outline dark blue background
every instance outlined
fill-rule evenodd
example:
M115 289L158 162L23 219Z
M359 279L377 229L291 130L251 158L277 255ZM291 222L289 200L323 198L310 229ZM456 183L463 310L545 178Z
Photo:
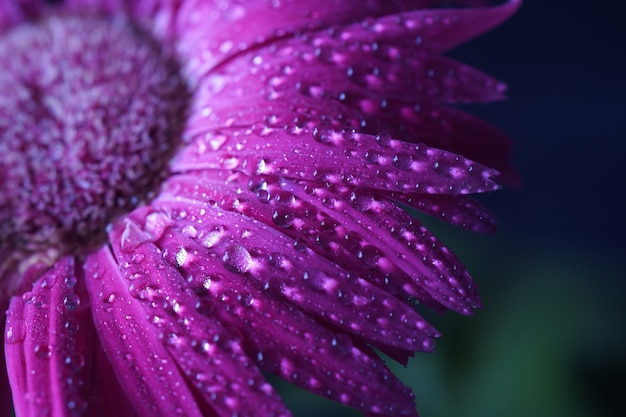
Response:
M624 2L612 0L582 1L569 0L527 0L518 14L509 22L492 32L454 51L453 55L508 83L510 100L474 110L513 136L516 142L515 161L523 175L525 185L520 192L505 191L506 197L499 195L489 201L496 210L504 230L531 240L566 241L586 246L591 250L602 249L620 254L625 248L626 223L622 195L626 178L626 87L626 30Z

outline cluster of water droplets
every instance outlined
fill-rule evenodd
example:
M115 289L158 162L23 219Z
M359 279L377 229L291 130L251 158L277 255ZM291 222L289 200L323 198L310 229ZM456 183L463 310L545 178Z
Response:
M174 316L184 318L197 326L196 313L204 317L217 317L230 329L238 329L244 340L244 345L236 342L237 337L195 339L177 332L166 334L165 344L184 351L190 347L206 355L216 354L211 347L216 340L228 340L228 346L247 346L246 352L265 371L277 373L296 383L349 405L358 406L359 392L350 387L349 393L329 388L337 385L336 368L342 365L343 372L353 372L338 357L348 357L364 366L371 366L372 378L381 378L380 371L390 378L383 369L375 370L377 365L358 349L352 349L352 337L340 333L334 336L309 317L316 317L363 337L374 337L382 342L392 336L393 342L414 350L419 348L419 341L410 336L416 329L411 323L417 317L412 309L404 308L405 320L400 319L401 326L409 326L404 330L394 330L398 324L375 319L383 313L375 306L381 301L381 308L398 313L398 302L391 302L385 294L364 282L337 275L336 266L318 257L310 249L298 250L290 239L268 227L234 213L222 212L216 208L205 210L205 205L192 205L187 201L155 201L165 209L149 214L143 229L159 247L160 258L166 262L165 269L176 268L180 277L179 286L187 285L196 297L195 312L188 309L191 302L177 299L178 305L168 307ZM136 256L138 245L148 244L143 239L135 240L130 238L133 232L120 233L122 249ZM134 297L151 304L163 302L157 291L151 297L134 292ZM369 312L366 324L354 308L363 308ZM156 321L158 328L172 319L165 315ZM137 265L156 259L155 254L140 260ZM277 345L278 341L291 337L302 338ZM287 366L285 356L302 366ZM129 265L126 275L132 277L136 268ZM305 369L317 363L317 367L309 373ZM382 396L375 401L384 409ZM338 301L350 308L346 310L332 300ZM427 325L420 319L420 329L427 329ZM166 225L155 230L154 224ZM399 331L397 339L390 332ZM154 216L162 217L161 221L154 221ZM374 331L365 330L376 324ZM363 376L355 375L364 383ZM163 293L171 295L172 290Z
M72 258L63 258L38 281L31 290L22 294L20 299L15 299L7 313L7 326L5 332L5 339L7 356L15 360L17 355L25 365L24 373L38 375L39 379L25 393L26 407L43 412L53 413L53 409L45 408L50 406L52 397L58 396L57 391L63 393L60 405L72 416L83 415L88 405L85 399L85 391L88 387L87 377L84 372L92 335L89 329L90 319L86 305L82 304L86 295L74 272L74 263Z

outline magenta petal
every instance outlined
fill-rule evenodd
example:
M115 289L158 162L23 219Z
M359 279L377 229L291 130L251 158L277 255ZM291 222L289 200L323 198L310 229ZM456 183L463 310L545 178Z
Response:
M310 204L283 189L283 184L278 179L269 177L248 177L242 174L228 175L222 172L208 172L174 176L165 183L162 196L183 197L218 205L223 209L240 213L260 221L271 227L277 228L295 242L299 242L350 271L354 271L363 278L400 299L412 303L417 301L439 312L446 311L445 307L433 298L400 269L385 258L381 258L381 252L371 246L369 241L355 231L336 221L324 211L332 208L331 204L320 210L316 204ZM353 205L365 209L374 202L374 196L357 189L352 191L347 191L346 205ZM464 268L458 268L460 274Z
M177 220L177 225L167 229L158 243L164 247L164 254L172 248L184 249L189 260L178 257L176 263L196 293L202 297L198 305L204 314L219 316L221 321L230 328L239 330L245 340L244 349L251 358L256 358L258 366L310 391L364 411L381 409L405 413L414 410L413 397L409 390L400 383L378 358L371 358L354 347L349 336L341 334L336 335L314 321L297 308L275 298L270 290L264 290L262 283L250 280L248 276L222 267L224 259L202 256L208 250L198 240L190 237L193 227L197 227L198 238L206 231L200 224L189 222L183 227L184 233L176 228L183 225ZM276 258L274 262L287 262L287 258L280 259ZM187 212L190 217L194 216L193 212Z
M278 2L256 1L224 2L221 7L216 7L214 2L199 0L191 0L184 3L179 13L178 26L181 38L179 48L183 56L189 57L190 67L199 76L216 65L221 61L241 50L299 31L304 31L357 21L370 16L378 16L395 12L404 9L385 0L369 1L365 3L361 0L318 0L313 4L307 0L294 0ZM433 2L417 1L412 7L422 7Z
M297 197L323 210L321 202L326 201L336 209L327 211L328 215L344 228L353 232L366 241L391 263L395 265L412 278L415 284L428 293L432 298L451 309L464 314L471 314L471 309L481 304L476 287L468 273L453 253L440 242L425 228L401 209L386 201L349 204L347 196L342 196L325 187L311 185L307 188L285 181L283 189L291 192ZM371 198L365 194L365 199Z
M387 291L405 298L410 296L431 306L431 299L447 307L464 314L470 314L472 308L481 304L476 288L467 272L458 259L422 226L403 211L386 200L375 200L373 195L361 189L356 190L347 188L340 192L312 183L297 183L284 180L278 182L268 177L253 178L248 180L244 177L232 176L226 181L221 182L196 175L174 179L166 185L165 193L218 202L224 209L237 211L279 229L296 240L352 271L357 271L370 281Z
M217 318L200 314L195 307L200 299L188 287L187 280L172 266L172 262L181 262L182 253L178 247L161 251L151 242L159 238L153 228L147 235L130 218L116 224L110 233L115 255L121 267L121 274L118 285L127 285L133 300L144 312L152 324L145 322L144 326L153 330L196 392L219 416L230 417L234 414L257 416L273 415L277 417L291 415L273 389L264 379L260 371L243 352L239 335L231 329L225 328ZM150 213L149 207L133 212L131 216L152 227L160 213Z
M193 138L225 127L252 126L297 130L304 128L312 130L322 122L324 128L355 130L373 135L384 132L395 138L414 143L421 142L427 145L461 155L493 168L503 175L498 179L509 185L517 185L520 178L510 162L512 147L510 138L487 123L460 110L422 101L394 99L377 99L364 95L347 95L343 101L339 95L321 98L305 95L298 91L288 93L259 95L260 86L254 86L212 91L211 83L203 83L197 95L197 101L194 105L187 135ZM212 150L219 149L226 139L224 134L210 133L203 146ZM217 85L221 83L218 76Z
M181 412L186 416L202 416L193 395L171 356L146 319L146 313L139 302L128 295L128 285L121 273L118 265L107 246L87 258L85 265L85 275L92 307L92 311L100 339L109 360L125 393L140 416L171 416Z
M68 256L58 261L34 284L32 292L27 292L21 297L13 297L8 312L5 334L5 347L9 377L13 391L13 399L17 414L24 416L37 415L74 416L88 408L86 393L88 387L93 337L93 330L87 297L82 287L82 282L75 274L74 259Z
M247 1L224 5L229 7L216 8L214 3L196 0L185 2L180 11L177 23L181 37L179 48L182 55L188 58L190 71L199 78L220 62L240 51L248 49L255 45L294 33L359 22L364 19L384 16L371 28L360 23L341 28L341 33L357 41L369 43L376 39L380 32L390 32L383 40L414 40L418 35L429 39L427 46L430 50L441 51L476 36L501 22L513 13L519 4L519 0L512 0L503 6L483 9L421 11L416 9L447 4L439 1L411 1L391 2L384 0L364 2L360 0L318 0L313 7L309 1L299 0L277 2L261 1ZM456 2L462 5L472 5L472 2Z
M455 196L443 195L434 195L411 193L397 193L380 192L379 195L384 196L391 200L399 203L449 223L477 233L494 233L497 228L497 223L494 216L487 208L471 197L460 195Z
M2 367L0 370L0 415L5 416L11 415L13 409L12 394L8 378L5 354L5 348L4 343L0 343L0 366ZM0 316L0 328L1 334L5 335L6 319L5 315L6 307L1 307L3 312Z
M326 100L335 99L344 101L350 96L364 96L378 100L398 98L404 100L423 100L448 103L465 103L491 101L504 98L505 85L470 67L436 55L416 54L413 47L399 48L391 50L373 49L363 46L359 48L337 45L328 46L311 35L276 42L269 46L232 59L227 66L212 72L206 81L208 87L219 85L219 90L209 96L200 96L198 106L214 108L214 112L220 113L232 106L241 105L241 99L251 102L263 101L264 97L281 98L290 104L294 94L298 94Z
M479 7L473 8L414 10L399 13L345 26L340 29L336 38L336 45L341 43L362 44L371 44L375 41L379 48L395 48L405 45L411 45L414 51L420 49L432 53L441 53L453 48L479 35L500 24L512 16L521 5L522 0L509 0L505 3L495 7Z
M304 247L294 247L294 241L276 230L238 213L226 212L214 207L207 210L206 204L183 199L169 200L162 197L153 203L155 207L162 206L164 212L171 212L172 219L178 226L172 226L164 231L161 244L168 253L181 251L189 256L189 262L198 262L207 255L212 260L206 266L206 274L228 275L230 271L245 272L248 277L261 283L268 292L286 300L310 314L360 338L412 350L431 350L437 332L409 306L382 290ZM178 237L193 231L204 248L203 253L190 253L184 246L186 239ZM242 262L233 266L229 262Z
M288 131L259 127L259 131L249 130L226 130L220 133L208 134L199 137L175 157L170 166L176 173L202 169L229 169L244 172L250 175L271 175L316 181L328 185L346 185L392 191L409 191L440 194L463 194L493 191L500 187L490 178L498 175L496 171L458 155L423 145L415 145L392 139L387 135L375 136L351 132L343 133L328 129L317 128L312 131L305 129L295 129ZM216 142L220 144L216 149L212 145Z

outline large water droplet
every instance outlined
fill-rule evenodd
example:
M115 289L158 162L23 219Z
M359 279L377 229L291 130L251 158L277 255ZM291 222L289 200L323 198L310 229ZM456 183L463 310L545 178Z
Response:
M386 147L390 146L392 138L391 137L388 133L382 132L378 134L377 134L375 138L378 144L382 147Z
M219 242L225 231L222 226L217 226L209 231L201 237L202 245L207 248L210 248L214 246Z
M279 207L272 213L272 219L275 225L282 228L286 228L290 227L293 223L294 219L294 214L293 210L288 207Z
M80 303L80 299L77 295L72 293L64 297L63 302L63 303L67 310L71 312L75 310L79 307Z
M355 189L350 196L350 200L352 204L357 210L362 211L366 211L370 209L374 201L373 196L369 193L363 190Z
M333 139L335 132L329 129L319 127L315 127L313 130L313 136L315 140L316 141L323 144L329 144L334 141L333 140Z
M234 272L240 273L244 273L248 271L252 264L252 258L250 254L243 246L239 245L232 245L225 251L222 259L226 268Z
M376 265L380 256L378 250L374 246L368 245L358 251L357 256L359 260L363 267L367 269L372 268Z
M34 348L34 352L36 356L37 357L41 359L46 359L50 358L52 354L53 348L51 345L47 344L37 344Z
M405 152L400 152L395 155L394 156L392 162L395 167L399 169L404 170L409 169L413 161L413 159L411 155Z
M83 368L85 364L85 360L84 356L78 353L73 353L67 356L66 356L64 361L65 365L69 367L70 369L74 371L78 371L82 369Z

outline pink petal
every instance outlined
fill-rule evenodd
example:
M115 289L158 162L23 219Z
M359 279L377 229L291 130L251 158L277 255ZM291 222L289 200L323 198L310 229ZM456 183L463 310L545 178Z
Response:
M257 130L230 129L198 137L187 147L180 151L171 164L173 172L183 172L201 169L231 169L253 175L272 175L314 181L329 185L346 185L392 191L456 194L476 193L495 190L500 187L490 178L497 175L496 171L454 154L422 145L415 145L392 139L386 135L375 136L350 132L343 134L330 129L317 128L312 131L306 129L280 130L261 127Z
M288 103L295 93L320 99L348 99L340 96L364 96L378 100L387 99L420 100L451 103L485 102L502 99L505 85L470 67L436 55L416 53L414 46L389 49L372 48L369 44L360 44L356 47L348 45L326 45L326 39L317 39L313 33L296 38L290 38L233 58L227 65L215 71L203 82L215 91L200 98L198 106L205 107L211 106L218 114L238 103L238 99L245 98L253 102L262 101L265 97L282 98Z
M452 152L492 167L501 173L500 181L510 185L519 185L519 176L511 163L512 143L509 137L484 121L459 110L430 103L390 99L378 100L363 96L348 97L341 102L338 97L321 98L305 96L294 90L288 98L268 96L259 97L256 92L252 96L238 95L243 89L233 90L233 97L219 96L219 100L212 98L212 91L200 92L192 112L187 137L193 137L212 132L224 127L249 126L296 129L303 128L313 129L321 124L327 128L355 130L373 135L383 132L397 139L416 143L421 142L427 145ZM216 135L207 145L217 150L224 142L223 135Z
M263 415L290 416L289 412L258 369L242 351L241 341L237 333L225 328L216 318L202 315L193 308L200 299L188 287L186 280L167 260L172 257L178 261L179 253L162 251L150 242L157 237L146 234L131 219L116 224L110 232L111 242L125 282L132 297L152 323L145 322L144 326L156 333L161 341L196 392L219 416L230 417L235 413L243 415ZM149 208L133 212L133 217L152 224L154 217L147 214ZM118 285L124 285L121 279Z
M511 15L519 5L519 0L513 0L502 6L482 9L442 10L411 10L445 3L433 1L391 2L381 0L364 2L357 0L318 0L312 8L310 2L302 0L276 2L264 1L245 1L222 3L222 7L216 7L214 3L198 0L185 2L180 11L177 24L180 36L179 50L189 64L188 69L198 78L221 62L239 52L265 42L297 32L302 32L339 25L349 25L339 31L352 40L370 43L375 40L399 42L397 38L415 43L417 36L423 37L429 50L440 52L476 36L501 22ZM381 17L365 27L359 23L362 19Z
M68 256L58 261L34 284L32 292L27 292L23 296L12 298L7 314L5 337L5 346L8 371L12 389L15 408L18 415L39 415L72 416L80 414L87 408L86 395L91 368L91 357L93 338L93 330L87 297L82 286L82 281L75 273L74 259Z
M414 51L422 49L431 53L441 53L451 49L499 25L513 15L521 5L521 0L509 0L501 6L453 9L444 9L413 10L356 23L342 27L338 30L339 36L335 37L335 45L347 42L354 44L364 43L369 45L376 41L377 47L388 48L394 48L411 45Z
M253 219L215 208L206 209L207 205L191 200L162 198L154 202L155 207L162 206L164 212L171 212L172 221L181 226L164 229L170 234L163 232L161 244L164 253L180 252L189 254L189 260L194 262L205 256L211 256L211 261L206 273L227 274L229 270L239 272L244 269L248 276L262 284L269 293L286 300L310 314L361 338L413 350L431 350L436 331L421 318L412 308L306 248L294 248L293 240ZM187 253L178 236L187 232L195 227L202 244L210 246L204 255ZM231 264L241 261L242 266ZM390 314L395 319L389 320Z
M87 257L85 264L85 278L89 292L94 319L102 345L120 384L123 388L125 394L139 416L164 416L183 415L193 417L203 415L195 401L194 395L190 390L184 377L152 327L147 321L145 312L140 302L128 295L128 285L109 249L105 247Z
M175 176L164 184L162 195L175 197L179 196L218 205L223 209L239 212L280 230L297 242L304 244L319 254L351 271L356 271L358 275L413 306L416 300L436 311L441 312L447 309L433 298L391 262L377 259L378 253L372 253L366 240L338 223L322 210L283 190L282 185L278 180L265 177L247 177L241 174L232 175L225 172L211 172ZM360 205L364 203L359 191L355 190L358 201L347 203Z
M0 415L7 416L11 415L13 409L12 394L9 383L6 364L4 343L0 343L0 411ZM6 316L5 318L6 306L0 306L2 313L0 316L0 328L1 334L5 335Z
M390 203L383 200L378 201L369 193L348 188L339 193L315 184L278 181L269 177L246 178L245 176L233 175L222 180L215 178L217 174L177 176L167 182L163 194L164 198L169 194L216 203L223 209L237 211L279 229L296 241L337 262L350 271L357 271L362 277L402 299L411 297L435 308L440 304L468 315L474 305L481 305L476 289L468 274L456 257L415 220Z
M198 237L207 231L203 223L176 221L176 225L165 230L158 244L166 254L184 248L186 256L194 259L181 262L181 257L176 258L176 264L196 293L202 297L197 305L205 314L218 317L229 328L239 330L245 340L244 348L249 356L257 359L258 366L310 391L364 411L380 409L405 412L414 410L412 394L391 373L378 358L371 358L355 348L349 336L341 334L335 335L311 319L299 309L275 298L270 291L263 289L263 284L250 279L245 275L224 267L223 259L204 255L208 251L199 241L188 236L197 232ZM274 258L274 262L287 262L287 258ZM219 252L218 244L210 249ZM217 226L211 218L211 228ZM195 215L191 212L187 212L190 218ZM255 257L262 256L257 250Z
M352 205L348 196L336 193L329 189L316 185L303 186L285 181L282 189L291 192L297 197L323 211L324 201L335 209L326 211L327 215L333 219L346 230L350 230L367 243L361 245L374 247L380 254L379 260L383 257L413 279L414 284L426 291L433 299L451 309L464 314L471 314L471 309L481 304L476 288L469 275L458 259L425 228L401 209L386 201L374 201L366 203L357 199ZM364 198L369 200L369 196L365 194Z
M413 193L379 192L378 194L386 197L390 200L395 201L409 207L422 212L449 223L477 233L494 233L497 228L497 223L494 216L487 208L471 197L460 195L453 196L445 195L433 195Z

